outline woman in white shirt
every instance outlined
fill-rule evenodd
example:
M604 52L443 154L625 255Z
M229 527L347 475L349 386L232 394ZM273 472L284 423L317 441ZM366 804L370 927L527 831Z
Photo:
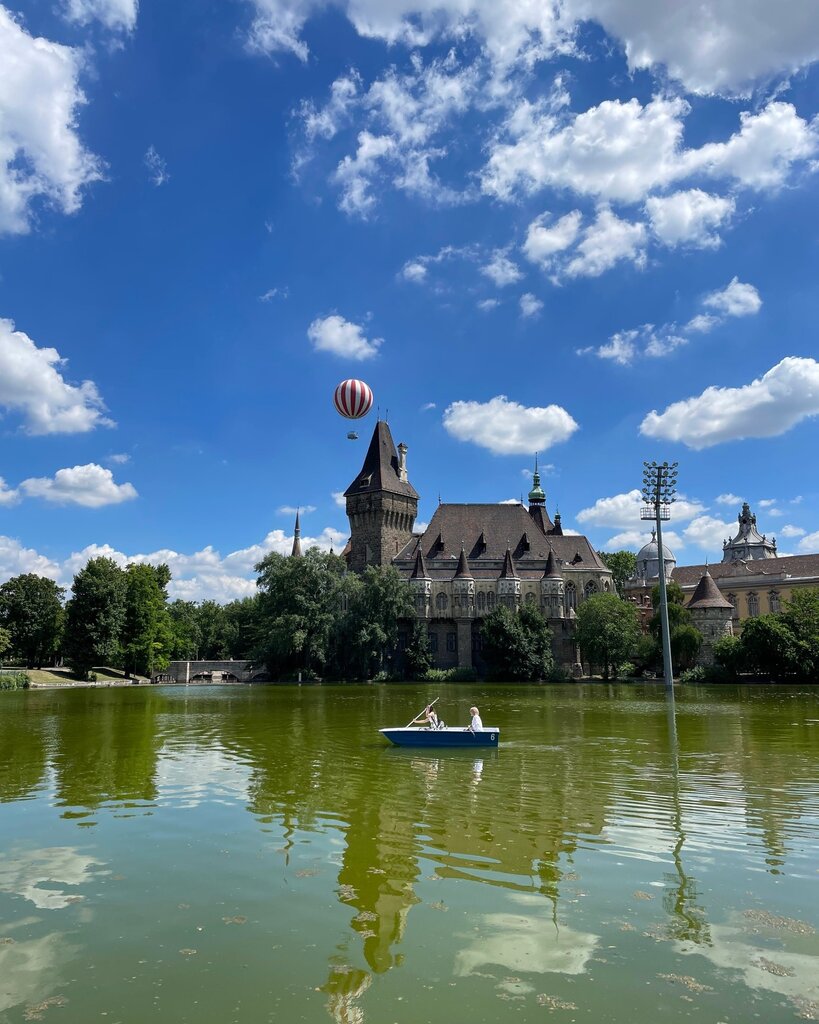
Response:
M470 708L471 723L467 730L474 732L483 730L482 720L481 719L478 708L474 706Z

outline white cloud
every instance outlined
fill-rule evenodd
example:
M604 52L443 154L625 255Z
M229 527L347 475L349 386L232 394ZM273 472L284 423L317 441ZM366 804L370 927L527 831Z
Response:
M735 506L742 504L743 498L732 493L723 493L716 497L715 501L719 504Z
M767 189L782 186L795 164L809 160L819 149L819 125L801 119L791 104L773 101L757 113L741 112L739 130L724 141L687 149L682 144L685 118L691 107L681 98L656 96L644 106L637 100L607 100L579 114L566 114L567 97L559 104L553 96L535 103L523 99L507 120L504 133L491 144L489 158L481 178L484 192L509 201L519 193L532 194L548 186L602 199L630 203L639 202L653 192L695 175L730 181L751 189Z
M5 506L9 506L17 503L20 499L19 490L9 488L4 479L0 476L0 507Z
M14 330L14 322L0 318L0 406L23 413L25 432L34 435L87 432L100 425L113 426L112 422L103 415L104 405L95 384L89 380L77 385L67 383L57 369L66 362L54 348L39 348L25 333Z
M660 67L694 93L747 94L756 82L777 74L789 74L819 58L819 42L814 9L808 0L785 0L773 6L768 0L682 0L669 5L649 0L489 0L335 0L362 36L418 48L440 38L461 39L470 35L483 45L500 78L516 65L526 68L572 46L579 23L587 19L597 21L611 36L623 44L630 69ZM289 51L306 61L309 49L299 35L309 15L325 6L317 0L254 0L256 17L251 30L251 45L264 52Z
M148 170L150 178L153 184L158 187L166 183L170 180L170 175L167 170L166 161L162 158L153 145L151 145L145 154L143 162Z
M708 333L723 322L722 318L709 314L701 314L696 315L685 325L684 330L690 333Z
M28 573L34 573L55 580L61 580L61 569L59 565L45 556L32 549L23 547L18 540L0 534L0 581L4 582L17 575Z
M592 526L600 526L636 530L640 521L640 510L645 504L640 490L635 488L628 492L598 499L593 506L581 510L576 516L577 522ZM672 520L685 521L701 514L706 509L700 501L686 499L682 495L671 507Z
M269 289L258 297L261 302L269 302L278 297L283 299L287 299L289 294L289 288L285 286L280 287L276 286Z
M724 289L715 291L705 297L703 304L724 316L738 317L757 314L761 307L762 301L757 290L753 285L740 282L735 275Z
M360 361L375 357L384 339L379 338L368 339L364 334L362 327L351 322L336 313L323 318L318 318L311 323L307 332L308 337L317 351L326 351L342 357Z
M429 411L436 408L436 402L425 402L421 407L420 411L424 412Z
M798 546L800 552L813 553L819 551L819 530L803 537L800 541Z
M788 538L803 537L806 533L805 529L791 524L785 524L779 531L780 535Z
M777 504L777 499L760 499L757 504L762 508L769 508Z
M545 268L550 266L555 255L571 247L575 242L579 234L582 216L579 210L573 210L553 224L549 223L550 213L543 213L530 223L523 249L528 260Z
M480 268L480 272L491 279L499 288L515 283L521 279L523 275L519 268L513 261L509 259L507 250L495 250L491 257L490 262Z
M489 312L496 308L500 305L499 300L492 298L481 300L477 303L478 309L484 312Z
M116 453L108 456L105 460L109 462L118 465L129 463L131 456L126 453Z
M819 414L819 363L812 358L786 357L761 377L744 386L734 388L708 387L701 395L673 403L661 413L653 411L644 418L639 431L645 436L680 442L695 450L738 439L778 436L805 419Z
M78 50L29 35L4 6L0 5L0 54L4 55L0 69L0 233L25 233L29 228L33 202L39 198L70 215L80 209L82 187L102 177L100 161L84 149L76 130L78 109L86 100L77 82L86 57Z
M734 524L723 521L711 516L704 515L696 518L683 530L683 536L686 542L707 551L716 553L721 552L723 541L729 537L735 528Z
M346 509L346 499L343 491L333 491L331 495L335 504L342 509Z
M427 266L418 260L409 260L402 269L401 276L407 280L416 283L422 283L426 278L428 273Z
M622 260L629 260L641 267L645 261L646 228L642 223L632 223L617 217L605 204L598 209L595 222L586 228L573 256L565 266L565 272L569 277L588 276L598 276Z
M399 276L405 280L419 284L425 283L428 279L430 267L461 259L475 261L481 258L480 248L473 246L464 246L460 247L445 245L436 254L421 255L407 261L404 265Z
M65 16L68 20L82 24L86 24L94 20L99 20L109 30L130 32L135 28L138 10L138 0L65 0Z
M91 462L90 464L57 470L53 478L29 478L20 485L20 489L27 497L38 497L57 504L75 504L85 507L96 508L119 503L136 498L137 492L131 483L115 484L111 471Z
M458 440L473 442L496 454L519 454L543 451L555 444L566 440L578 429L578 425L568 412L560 406L526 407L510 400L505 395L499 395L486 402L460 401L452 403L444 412L443 421L445 429Z
M278 514L295 516L296 514L307 515L316 511L316 507L311 505L299 506L282 505L277 510Z
M615 535L602 545L602 550L609 552L620 550L633 550L637 552L651 540L651 534L637 529L623 531ZM673 554L685 547L684 543L679 534L674 531L663 530L664 555L670 550Z
M354 70L332 82L330 98L323 108L318 108L310 101L304 101L299 112L304 125L306 137L310 142L318 137L330 140L334 137L349 120L352 109L359 96L362 83L361 76Z
M686 244L699 248L717 248L721 242L717 229L729 219L735 210L734 198L708 194L699 189L691 189L663 197L655 196L649 197L645 203L653 232L663 244L673 247Z
M524 293L519 300L519 304L522 317L527 318L535 317L539 314L543 307L543 302L531 293Z

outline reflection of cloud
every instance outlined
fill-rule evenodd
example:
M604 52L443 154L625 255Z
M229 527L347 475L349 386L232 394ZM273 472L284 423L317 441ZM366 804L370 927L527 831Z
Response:
M59 971L76 949L66 944L65 936L58 933L52 933L35 940L19 941L0 946L0 977L2 981L0 988L0 1013L24 1003L40 1002L56 983Z
M331 971L330 979L322 989L330 995L326 1007L336 1024L364 1024L364 1012L356 1003L371 984L372 976L364 970L350 968L344 964L337 964Z
M718 967L736 970L742 972L742 980L750 989L771 991L793 999L805 999L811 1001L819 1000L819 958L802 953L791 953L783 949L751 945L748 941L747 929L727 925L715 926L710 929L710 945L693 948L687 943L676 944L680 953L704 956ZM785 944L786 935L779 933L776 937Z
M475 941L456 955L455 975L465 976L475 973L482 967L492 965L501 966L512 972L582 974L600 938L564 927L557 931L551 922L551 906L549 916L543 913L544 905L542 898L523 894L514 894L509 898L524 907L532 907L532 913L497 913L480 915L488 936Z
M159 791L158 804L184 808L194 808L205 802L231 805L248 799L249 768L226 755L224 751L216 747L210 750L195 750L187 749L183 752L166 748L162 752L157 765L157 784Z
M29 851L18 851L0 865L0 891L17 894L28 900L40 909L61 909L84 897L51 887L41 888L41 883L48 883L50 887L58 883L67 886L76 886L90 881L93 874L109 874L99 869L103 866L92 857L70 847L55 847Z

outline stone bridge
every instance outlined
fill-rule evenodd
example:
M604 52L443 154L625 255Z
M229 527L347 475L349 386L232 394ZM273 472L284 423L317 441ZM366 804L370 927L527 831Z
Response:
M188 683L246 683L265 680L270 678L261 666L253 667L250 661L242 660L226 660L224 661L172 661L165 671L154 676L153 682Z

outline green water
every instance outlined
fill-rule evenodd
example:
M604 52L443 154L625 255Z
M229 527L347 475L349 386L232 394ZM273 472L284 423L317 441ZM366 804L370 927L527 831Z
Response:
M84 1024L317 1022L347 1024L523 1021L730 1022L819 1020L819 688L684 689L672 716L660 688L598 686L555 687L190 688L45 691L0 694L0 1020ZM410 751L387 747L376 731L383 725L403 725L436 692L446 721L465 724L470 703L479 703L485 724L501 726L502 747L478 759L472 751Z

